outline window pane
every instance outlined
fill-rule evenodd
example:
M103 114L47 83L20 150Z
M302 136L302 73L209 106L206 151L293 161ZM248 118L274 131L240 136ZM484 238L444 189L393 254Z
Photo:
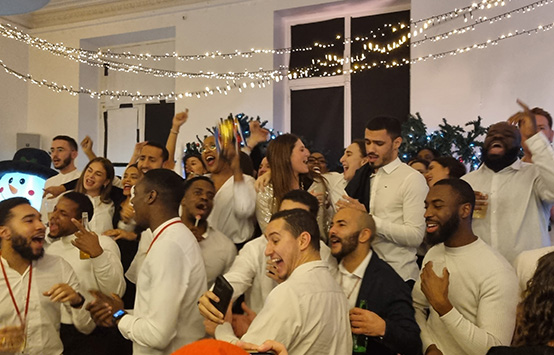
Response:
M291 31L291 44L292 48L301 48L312 47L312 50L302 51L296 51L291 53L289 67L291 72L301 71L308 68L308 76L327 76L338 69L342 69L342 66L333 60L329 62L329 56L338 60L343 59L344 45L344 17L332 20L292 26ZM329 47L325 48L314 46L316 42L320 44L333 45Z
M329 169L333 169L337 167L344 148L343 138L344 130L343 122L344 118L344 87L332 87L328 88L291 91L291 132L302 138L305 145L312 151L318 151L325 155L328 163Z
M387 68L385 63L391 64L396 61L397 65L410 59L410 50L408 38L398 49L388 50L383 53L365 50L362 45L371 43L374 49L377 45L381 48L401 41L403 36L407 37L409 30L410 11L404 11L351 19L352 38L370 36L367 41L360 41L352 43L352 56L361 58L361 53L367 57L359 62L352 63L352 67L378 63L377 67L352 74L351 79L352 101L352 139L363 138L363 133L368 119L378 115L388 115L402 119L406 119L410 111L410 68L409 64ZM404 24L405 28L401 28L400 24ZM392 31L393 26L397 31Z

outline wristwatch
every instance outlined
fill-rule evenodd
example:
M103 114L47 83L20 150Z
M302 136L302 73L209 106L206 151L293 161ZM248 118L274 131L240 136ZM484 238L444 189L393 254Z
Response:
M121 309L117 311L112 315L112 320L114 324L117 324L120 319L125 315L128 314L125 310Z

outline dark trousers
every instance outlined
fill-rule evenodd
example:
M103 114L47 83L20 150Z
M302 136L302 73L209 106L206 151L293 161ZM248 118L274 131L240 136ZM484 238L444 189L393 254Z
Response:
M60 331L60 335L64 348L64 355L109 355L113 354L124 355L132 355L132 342L126 339L122 336L117 328L110 328L96 327L92 333L87 335L81 333L71 324L61 324Z

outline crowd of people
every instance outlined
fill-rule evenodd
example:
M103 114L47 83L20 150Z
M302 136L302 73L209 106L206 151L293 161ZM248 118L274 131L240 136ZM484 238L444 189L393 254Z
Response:
M330 171L324 153L308 149L300 138L287 132L269 141L269 132L256 121L250 123L250 134L241 150L232 142L224 144L212 136L205 137L199 152L189 151L183 159L184 177L175 172L175 150L178 134L188 119L188 110L175 115L166 145L151 141L137 143L122 177L116 176L110 159L95 156L89 136L80 145L89 160L82 172L77 169L78 143L64 134L54 137L50 149L53 167L60 173L46 181L41 209L37 212L24 197L0 201L0 354L244 354L248 351L282 354L554 354L554 248L549 233L554 201L554 161L552 117L541 108L529 109L522 104L523 110L489 128L482 151L483 165L470 173L456 157L440 155L428 147L407 163L400 161L401 122L393 117L374 117L367 122L364 135L346 147L341 158L342 172ZM213 290L217 277L222 275L232 287L231 303L226 311L216 307L222 295ZM267 144L266 156L259 156L261 144Z

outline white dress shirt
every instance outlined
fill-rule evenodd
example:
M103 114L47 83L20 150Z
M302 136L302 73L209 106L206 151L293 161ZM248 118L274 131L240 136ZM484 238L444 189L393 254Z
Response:
M46 180L44 188L62 185L66 183L79 178L81 174L81 170L75 169L67 174L60 173ZM48 197L52 197L51 195L47 195L47 196L43 198L40 210L41 215L41 219L44 224L48 224L49 220L48 212L53 212L53 206L55 206L60 196L53 198L49 199ZM51 206L50 211L48 211L47 204Z
M516 307L518 300L517 278L511 265L497 252L479 238L472 243L461 247L446 247L441 243L431 248L425 256L423 265L432 260L434 273L441 277L445 266L449 272L448 298L454 308L441 317L431 306L421 290L421 280L416 281L412 293L416 320L421 330L423 353L431 344L435 344L444 354L471 354L480 355L485 354L491 346L510 345L515 325Z
M338 269L336 269L332 273L336 280L342 288L348 301L349 305L349 309L357 307L356 302L361 286L362 281L366 270L369 264L372 254L372 250L369 250L369 252L362 262L358 266L355 270L351 273L344 267L342 262L338 265Z
M91 220L89 215L89 229L99 235L103 234L107 230L113 229L113 217L115 209L113 201L108 202L110 203L105 203L100 200L100 196L92 197L87 195L92 202L94 207L94 212Z
M116 242L109 237L102 235L99 236L100 245L103 249L103 253L95 258L81 259L79 249L72 245L70 242L76 239L75 234L55 239L48 237L46 239L45 250L46 254L55 255L60 256L70 264L76 274L82 289L85 291L83 295L88 302L94 299L88 291L92 289L99 290L105 294L110 295L114 293L120 296L124 294L126 285L123 275L123 268L120 259L120 252ZM66 313L62 313L62 323L69 324L71 320Z
M236 248L233 242L225 235L208 224L206 231L202 236L203 240L199 242L206 270L207 283L209 289L214 283L217 276L222 275L229 270L237 254Z
M128 280L135 284L137 283L138 275L143 263L146 256L146 253L154 237L151 230L148 228L141 233L141 234L137 251L125 275Z
M234 177L232 176L222 185L215 195L213 203L213 209L208 218L208 223L228 237L236 244L242 243L251 238L254 230L254 218L256 206L256 192L254 186L255 181L251 176L243 174L243 182L234 182Z
M181 222L179 218L175 217L163 223L153 233L154 237L164 230L153 243L143 262L138 275L134 313L123 316L119 322L118 327L123 336L133 342L133 355L145 354L152 355L170 354L187 344L205 337L203 319L197 308L197 301L207 289L205 269L200 248L192 232ZM168 225L175 221L179 222L163 230Z
M410 279L417 280L419 269L416 263L416 250L423 240L426 228L424 215L425 211L424 202L428 191L428 187L422 174L397 159L380 168L371 178L370 207L370 212L376 224L376 235L372 243L372 247L379 257L388 263L405 281Z
M473 219L473 232L498 251L512 263L518 254L526 250L535 249L550 245L550 238L548 232L551 205L554 201L554 152L544 134L540 132L527 139L526 143L532 154L533 164L521 162L519 159L511 165L496 173L484 164L477 170L469 173L461 178L470 184L475 191L483 192L488 194L488 209L484 219Z
M263 235L249 242L240 250L228 272L224 276L233 288L233 299L235 299L244 293L246 303L251 309L257 313L263 308L266 298L277 285L275 281L266 275L266 267L268 258L264 254L268 241ZM320 240L320 254L323 261L325 261L331 270L336 269L337 265L336 259L331 255L329 247Z
M344 195L347 195L345 189L348 183L349 182L344 179L344 175L335 172L323 173L323 177L327 180L329 189L329 197L331 202L335 213L339 210L336 206L337 202L342 199Z
M341 288L332 277L325 262L320 260L306 263L299 266L294 270L288 279L276 287L269 295L263 308L256 317L241 340L259 345L269 338L284 344L290 355L304 354L345 355L352 353L352 340L347 301ZM234 342L238 340L234 334L230 323L225 323L216 328L216 339Z
M71 315L73 324L82 332L89 328L92 321L89 313L82 307L78 309L70 307L69 303L60 303L50 301L49 297L44 296L43 292L50 290L55 284L66 283L76 291L84 294L80 287L76 276L70 265L60 257L51 255L45 255L40 259L33 262L31 288L26 325L26 347L23 353L33 355L38 354L58 355L63 353L63 346L59 334L61 315L61 310L65 309ZM0 256L0 261L4 266L10 285L22 316L24 315L29 279L29 268L22 274L12 269L4 258ZM0 328L8 326L19 326L20 322L8 290L4 277L0 274Z

